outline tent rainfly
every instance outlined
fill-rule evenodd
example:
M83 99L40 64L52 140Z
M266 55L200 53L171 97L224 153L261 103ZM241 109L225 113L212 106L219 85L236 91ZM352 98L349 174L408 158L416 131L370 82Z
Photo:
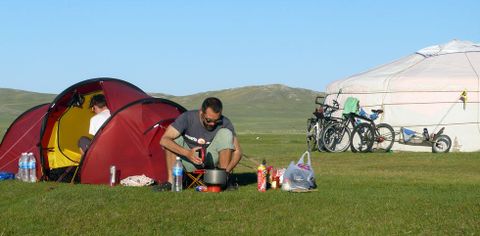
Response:
M78 83L68 88L57 96L52 103L37 106L25 112L14 121L7 131L0 145L0 171L17 172L18 168L18 158L22 152L33 152L37 160L37 178L47 180L62 180L73 179L81 183L98 184L109 184L109 170L111 165L116 166L118 178L122 179L129 176L143 174L159 182L166 181L167 175L164 153L158 142L167 126L186 109L170 100L151 97L137 87L125 81L111 78L97 78ZM88 136L89 120L93 115L88 106L90 98L96 94L104 94L112 115L103 125L94 137L91 144L82 157L76 143L81 136Z

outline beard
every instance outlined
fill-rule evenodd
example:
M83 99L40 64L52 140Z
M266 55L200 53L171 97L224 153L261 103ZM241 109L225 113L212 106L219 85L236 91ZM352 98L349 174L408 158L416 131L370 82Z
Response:
M214 126L210 125L206 124L208 123L203 122L205 128L209 131L213 131L216 127L216 125L212 125Z

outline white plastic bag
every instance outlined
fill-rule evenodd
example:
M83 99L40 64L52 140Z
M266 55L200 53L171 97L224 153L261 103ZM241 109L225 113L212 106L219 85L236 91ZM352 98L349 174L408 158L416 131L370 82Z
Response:
M288 191L302 190L306 190L311 189L316 187L314 176L314 172L311 163L310 152L306 151L300 158L296 164L292 161L285 172L282 184L283 185L289 186L281 189ZM305 163L305 156L308 158L307 163Z
M154 180L144 175L138 175L134 176L130 176L120 181L120 184L124 186L133 186L137 187L146 186L152 185L154 182Z

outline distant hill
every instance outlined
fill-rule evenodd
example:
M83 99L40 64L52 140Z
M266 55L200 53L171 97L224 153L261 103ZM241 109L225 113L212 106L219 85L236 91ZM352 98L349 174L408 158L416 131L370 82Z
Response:
M170 99L189 109L198 109L204 98L211 96L219 97L224 102L224 114L232 120L238 133L298 133L303 132L307 119L315 107L314 98L322 93L311 90L299 88L293 88L277 84L274 85L252 86L199 93L187 96L175 96L159 93L149 93L153 96ZM51 102L55 98L56 94L46 94L10 89L0 89L0 137L3 137L6 130L14 120L18 116L30 108L39 104Z
M314 101L315 97L321 94L320 92L299 88L294 88L278 84L272 84L274 85L252 86L200 93L187 96L166 96L153 93L152 96L164 97L174 101L184 106L188 109L198 109L203 99L210 96L214 96L220 98L224 104L224 113L233 121L238 132L245 133L302 132L305 128L306 120L311 114L315 106Z
M20 90L12 89L8 89L0 88L0 137L2 137L12 122L21 114L27 110L37 105L51 102L55 98L55 94L50 94L38 93Z

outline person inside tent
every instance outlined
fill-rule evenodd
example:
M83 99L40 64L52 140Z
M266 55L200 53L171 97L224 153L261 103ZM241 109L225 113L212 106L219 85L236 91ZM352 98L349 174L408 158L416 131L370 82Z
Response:
M111 116L110 111L107 106L105 96L102 94L96 94L91 98L89 106L95 114L90 120L89 130L89 134L95 137L95 135L106 120ZM82 155L83 155L91 142L90 137L82 136L78 142L78 146Z
M167 162L168 178L168 182L158 185L159 190L164 191L170 190L173 182L173 177L172 168L176 160L176 156L180 157L184 167L187 172L192 172L197 169L202 168L208 169L217 167L226 170L227 173L231 173L240 160L242 155L241 150L233 125L229 119L222 115L223 104L218 98L210 97L204 100L200 110L194 110L188 111L180 115L166 130L160 141L160 145L164 146ZM205 148L205 161L203 164L202 159L196 153L200 148ZM233 183L232 178L228 178L227 188L232 189L236 189L237 185Z

